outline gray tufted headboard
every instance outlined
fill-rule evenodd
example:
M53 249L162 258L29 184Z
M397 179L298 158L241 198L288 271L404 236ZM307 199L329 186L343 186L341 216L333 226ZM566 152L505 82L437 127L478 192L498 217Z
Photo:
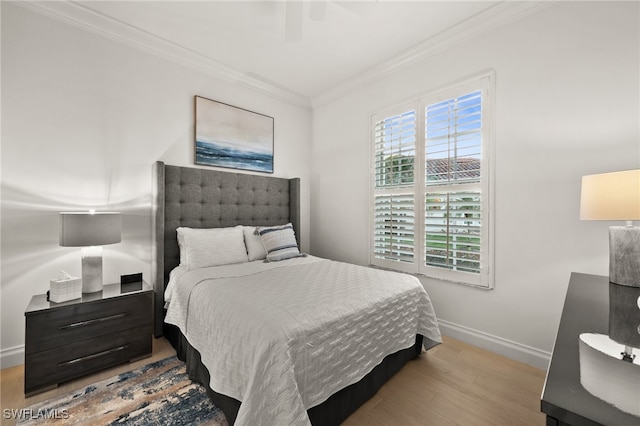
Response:
M196 228L212 228L242 225L268 226L291 222L300 245L300 178L291 179L226 172L214 170L166 165L162 162L156 162L153 166L152 219L152 280L155 292L154 321L154 333L157 338L162 335L164 308L164 292L171 270L179 264L179 252L176 229L180 226Z

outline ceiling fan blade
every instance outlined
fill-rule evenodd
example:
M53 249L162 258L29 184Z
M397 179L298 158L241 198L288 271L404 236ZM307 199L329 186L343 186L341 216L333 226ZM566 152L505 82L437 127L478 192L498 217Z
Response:
M288 42L299 42L302 38L303 3L299 0L287 0L285 4L285 40Z

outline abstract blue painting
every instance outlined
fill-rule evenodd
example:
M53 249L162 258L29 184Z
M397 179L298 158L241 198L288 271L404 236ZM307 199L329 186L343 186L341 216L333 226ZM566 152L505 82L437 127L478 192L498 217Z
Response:
M269 173L273 173L274 119L268 116L198 96L195 96L195 164L249 170Z

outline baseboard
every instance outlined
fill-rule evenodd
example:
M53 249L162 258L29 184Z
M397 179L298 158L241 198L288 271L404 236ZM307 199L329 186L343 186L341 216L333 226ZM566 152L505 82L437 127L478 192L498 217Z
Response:
M24 345L20 345L14 347L0 350L0 369L3 369L11 367L22 364L24 364L24 352L25 348Z
M516 342L463 326L444 320L438 319L442 334L509 358L532 366L543 370L547 370L551 357L551 353L547 352Z

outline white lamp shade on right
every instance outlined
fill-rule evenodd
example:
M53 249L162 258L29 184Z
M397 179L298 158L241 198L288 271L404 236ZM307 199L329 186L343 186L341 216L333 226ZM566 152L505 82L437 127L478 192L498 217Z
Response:
M640 220L640 169L615 172L584 176L582 178L580 214L580 220L610 220L629 221Z

